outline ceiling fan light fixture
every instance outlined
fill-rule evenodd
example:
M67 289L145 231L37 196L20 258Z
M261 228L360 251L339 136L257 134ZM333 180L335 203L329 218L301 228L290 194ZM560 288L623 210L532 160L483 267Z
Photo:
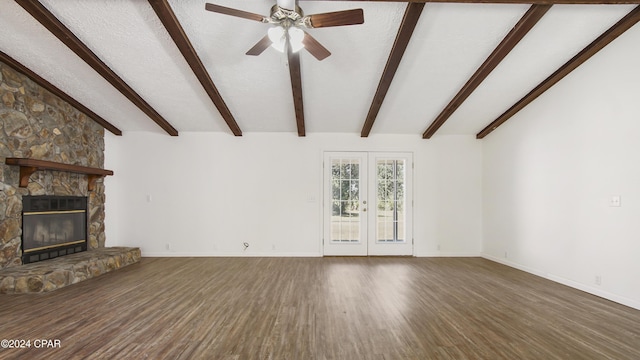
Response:
M245 54L254 56L259 55L265 51L270 45L280 52L296 52L305 47L317 60L322 60L332 54L312 36L302 29L331 27L360 24L364 24L364 9L354 9L314 14L305 16L301 8L296 5L299 0L275 0L276 4L271 7L270 15L266 16L210 3L205 3L205 9L209 11L255 21L273 26L267 31L266 35Z
M280 52L284 52L286 39L285 33L285 29L281 26L275 26L270 28L267 32L268 37L272 42L271 46Z
M299 28L295 27L290 27L288 30L289 37L291 46L293 52L296 52L300 50L304 47L303 42L304 37L305 35L304 31Z
M286 48L286 42L288 37L292 52L296 52L302 49L304 46L302 42L305 35L304 31L296 27L289 27L286 29L281 25L271 27L268 31L267 34L272 43L271 46L280 52L284 52Z

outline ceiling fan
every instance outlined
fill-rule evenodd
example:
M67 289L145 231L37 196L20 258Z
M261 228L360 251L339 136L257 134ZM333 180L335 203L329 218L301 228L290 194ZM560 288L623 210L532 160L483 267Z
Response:
M295 53L303 47L319 60L323 60L331 54L325 47L303 29L308 28L318 28L360 24L364 23L363 9L355 9L309 15L304 15L300 7L296 5L296 0L277 0L276 4L271 9L271 13L269 17L253 13L208 3L204 6L206 10L256 21L273 25L264 37L245 54L255 56L259 55L271 46L281 52L290 50Z

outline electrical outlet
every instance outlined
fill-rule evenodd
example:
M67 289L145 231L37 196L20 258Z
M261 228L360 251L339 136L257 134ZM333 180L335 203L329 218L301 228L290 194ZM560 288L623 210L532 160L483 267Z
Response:
M602 281L600 280L602 280L600 275L596 275L595 278L595 284L597 285L601 285Z
M165 244L165 249L168 251L170 251L170 244L168 243Z
M610 198L609 202L609 206L612 207L621 207L621 196L619 195L612 195Z
M508 258L508 253L506 250L504 253L504 258Z
M441 250L441 246L439 243L437 246L437 250L440 251Z

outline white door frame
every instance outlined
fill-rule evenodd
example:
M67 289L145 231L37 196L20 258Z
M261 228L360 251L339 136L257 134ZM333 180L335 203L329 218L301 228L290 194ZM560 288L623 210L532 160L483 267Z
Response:
M322 247L324 256L373 256L386 255L409 256L414 256L413 234L413 152L364 152L360 151L346 152L339 152L325 151L323 155L323 171L322 220L323 224ZM403 236L404 241L377 241L379 223L377 219L381 216L378 212L377 200L378 178L378 160L402 160L404 165L404 188L402 207L404 223L400 223L401 231L396 231ZM332 235L331 221L335 221L334 210L332 200L332 162L338 159L349 159L360 164L359 169L359 195L357 208L352 207L357 213L357 220L359 227L359 238L355 239L353 235L355 230L354 223L347 223L352 235L341 237L349 240L331 241ZM340 225L340 229L344 229L344 225Z

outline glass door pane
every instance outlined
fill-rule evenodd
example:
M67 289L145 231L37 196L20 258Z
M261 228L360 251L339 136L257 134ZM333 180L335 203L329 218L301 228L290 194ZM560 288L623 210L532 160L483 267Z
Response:
M411 192L412 168L413 161L411 153L369 153L370 168L370 189L375 189L370 195L373 205L370 212L370 221L368 255L413 255L413 238L411 230L412 208L412 196Z
M324 170L325 181L324 220L324 255L366 255L367 244L366 239L367 226L366 209L366 187L367 153L352 152L354 153L325 153Z
M360 160L356 158L352 159L347 159L335 158L331 160L332 208L330 241L335 242L359 242L361 238L360 229L360 182L359 178Z
M377 177L376 181L377 185L376 210L376 224L377 228L376 237L376 241L384 243L405 242L405 206L406 202L405 191L405 167L406 161L403 159L379 159L376 163Z

